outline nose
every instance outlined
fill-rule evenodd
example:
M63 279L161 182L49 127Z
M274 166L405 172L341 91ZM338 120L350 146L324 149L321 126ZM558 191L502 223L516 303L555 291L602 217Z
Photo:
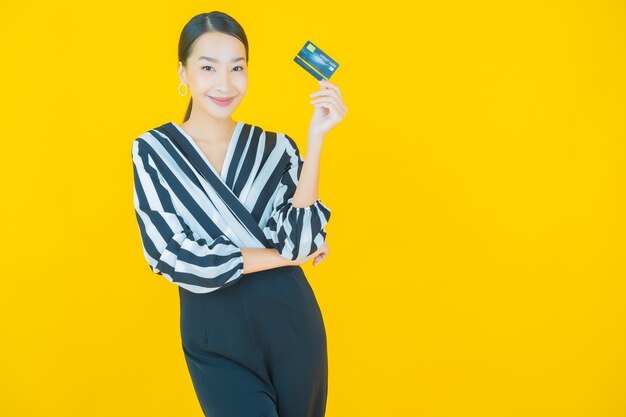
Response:
M223 71L218 73L218 75L215 80L215 89L221 91L229 91L230 89L230 75L228 71Z

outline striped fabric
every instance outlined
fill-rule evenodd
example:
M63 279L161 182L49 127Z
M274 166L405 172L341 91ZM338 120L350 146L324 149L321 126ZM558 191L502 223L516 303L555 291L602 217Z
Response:
M176 122L168 122L141 135L132 142L132 156L134 180L134 204L144 256L153 272L194 293L207 293L233 284L243 277L243 260L240 247L275 248L287 260L305 259L322 245L326 236L325 227L330 217L330 211L319 199L309 206L300 208L293 207L291 203L304 162L294 140L285 134L266 131L259 127L238 121L231 138L221 172L217 173L195 141Z

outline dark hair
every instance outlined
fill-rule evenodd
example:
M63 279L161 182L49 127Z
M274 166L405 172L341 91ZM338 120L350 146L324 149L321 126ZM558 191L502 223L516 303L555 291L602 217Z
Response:
M212 32L221 32L235 37L241 41L245 47L246 55L246 64L248 61L248 41L243 27L233 18L227 14L219 11L214 11L207 13L202 13L195 16L184 26L179 40L178 51L178 59L183 65L187 65L187 60L192 50L195 41L201 34ZM193 101L190 97L190 101L183 121L187 121L190 117Z

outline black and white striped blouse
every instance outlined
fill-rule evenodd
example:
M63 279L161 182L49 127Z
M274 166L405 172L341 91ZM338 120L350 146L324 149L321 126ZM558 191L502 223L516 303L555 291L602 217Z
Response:
M294 140L285 134L266 131L259 127L238 121L229 144L221 174L217 173L195 141L176 122L169 122L144 133L132 142L132 156L134 176L134 204L144 255L152 271L165 277L171 282L195 293L206 293L231 285L243 276L243 259L240 248L276 248L284 258L292 260L305 258L317 250L325 240L330 211L319 199L307 207L293 207L291 203L304 161Z

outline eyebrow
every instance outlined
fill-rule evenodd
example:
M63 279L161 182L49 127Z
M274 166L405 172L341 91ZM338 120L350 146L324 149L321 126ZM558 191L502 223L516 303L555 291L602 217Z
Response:
M216 59L211 57L205 56L200 56L198 60L200 60L204 59L209 61L212 62L218 63L219 61ZM230 61L233 62L241 61L245 58L241 57L237 57Z

